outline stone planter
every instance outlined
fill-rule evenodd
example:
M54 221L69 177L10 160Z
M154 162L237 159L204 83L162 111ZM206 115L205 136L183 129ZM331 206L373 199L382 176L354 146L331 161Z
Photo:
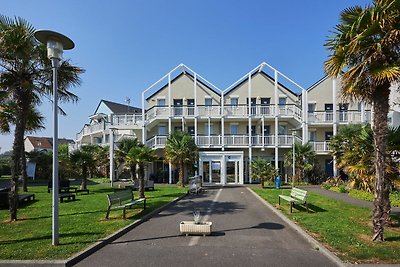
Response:
M189 234L194 235L203 235L203 236L211 234L212 222L204 222L197 224L193 221L182 221L180 224L180 232L181 234L185 234L187 237Z

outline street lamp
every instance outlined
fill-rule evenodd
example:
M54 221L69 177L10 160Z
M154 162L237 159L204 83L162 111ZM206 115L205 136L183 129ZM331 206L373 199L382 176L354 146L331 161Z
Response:
M295 170L295 144L296 130L292 130L292 146L293 144L292 153L293 153L292 156L292 187L294 186Z
M118 129L114 127L111 127L109 128L110 132L110 151L109 149L110 155L109 154L110 162L110 181L111 187L113 187L114 175L114 132Z
M72 40L61 34L53 31L45 30L38 30L33 34L38 41L47 46L47 57L51 60L53 71L53 163L52 182L53 186L52 191L52 245L58 245L59 243L58 208L58 134L58 97L57 93L58 87L58 77L57 73L63 54L63 50L69 50L74 48L74 44Z

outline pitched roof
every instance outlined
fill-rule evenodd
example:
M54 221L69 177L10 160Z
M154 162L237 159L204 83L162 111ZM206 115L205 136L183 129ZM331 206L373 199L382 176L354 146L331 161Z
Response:
M268 74L262 70L263 71L253 71L255 72L251 73L251 77L252 77L259 73L265 77L267 77L265 78L271 81L275 81L273 80L275 79ZM247 82L247 79L243 79L242 81L235 86L231 88L224 93L224 95L227 95L234 90L239 87L244 83ZM299 96L299 94L293 91L280 82L278 80L278 86L286 90L290 93L291 93L295 96Z
M184 75L187 75L193 79L194 79L194 77L193 75L186 71L183 71L173 79L171 80L171 84L175 82L177 80ZM215 93L220 96L222 95L220 94L222 93L218 92L209 86L199 79L197 79L197 83L199 83L201 84ZM167 83L155 92L148 97L147 96L146 101L148 100L158 93L164 89L168 87L168 83Z
M141 108L130 106L123 104L118 103L102 99L99 103L96 109L96 112L102 102L115 114L119 114L136 113L140 113L142 112Z
M53 143L53 139L50 137L42 137L30 136L26 136L25 140L26 139L28 139L30 141L34 148L39 149L52 149ZM62 139L58 139L58 143L61 144L66 144L73 143L75 142L71 139L61 138Z

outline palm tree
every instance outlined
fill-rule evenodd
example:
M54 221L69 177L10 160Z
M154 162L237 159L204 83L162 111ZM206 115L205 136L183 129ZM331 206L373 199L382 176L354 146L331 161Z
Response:
M137 163L138 167L139 187L139 190L140 198L145 198L145 194L144 193L145 189L144 184L145 169L147 164L154 161L158 158L155 154L155 151L151 148L145 145L141 144L138 153L137 157L138 159Z
M45 45L39 44L34 37L35 29L28 22L21 18L12 19L4 16L0 16L0 90L7 93L7 96L13 100L16 104L15 117L15 126L13 148L11 172L12 185L10 195L10 218L12 221L17 219L17 197L18 185L17 180L18 164L21 160L23 147L23 143L29 111L31 107L41 103L41 97L52 95L52 80L51 63L47 56ZM78 67L73 66L67 61L62 61L60 65L58 78L59 80L59 97L61 101L77 101L78 97L67 90L72 86L76 86L80 84L80 80L79 75L85 71Z
M70 160L73 166L80 170L81 182L80 189L84 190L87 189L87 179L89 174L93 169L95 165L95 161L93 155L93 146L95 145L86 145L88 146L83 146L79 149L74 151L70 154Z
M179 172L179 181L184 188L184 171L185 165L194 164L198 159L198 148L194 140L188 133L184 133L180 131L176 131L167 138L166 145L164 149L165 157L166 161L169 161L173 165L178 168Z
M264 188L264 181L269 179L273 179L276 175L277 171L272 164L264 159L260 158L257 158L252 161L251 165L252 169L252 173L253 179L260 179L261 187L262 188Z
M295 143L295 168L298 178L297 180L296 177L291 178L293 179L293 183L297 181L303 181L306 176L307 173L313 170L315 163L315 157L316 155L310 143L305 144ZM293 154L290 150L285 156L285 166L290 167L294 166L293 165Z
M139 150L139 141L135 138L125 138L121 140L115 153L116 160L119 166L123 165L124 164L129 170L130 176L133 183L135 181L136 175L137 153L133 152L136 150ZM129 154L130 151L130 156Z
M352 101L363 101L372 105L373 113L373 131L375 163L374 203L372 237L372 241L384 241L384 230L385 218L390 212L389 187L386 171L389 99L391 84L398 81L400 76L400 51L399 47L400 39L399 29L400 19L400 1L394 0L374 0L372 5L368 5L364 8L357 6L345 9L340 16L340 22L335 28L334 34L325 44L331 52L328 59L325 63L325 71L328 76L335 78L340 76L342 78L341 91L343 98Z
M16 125L16 118L15 116L17 107L15 102L13 102L10 98L4 97L0 101L0 133L10 133L11 125ZM43 124L44 118L38 110L32 105L31 105L28 112L26 131L29 133L33 133L44 128ZM24 144L23 143L20 154L21 152L20 171L22 172L23 184L23 191L26 192L28 191L27 186L26 160ZM5 94L2 95L5 96Z

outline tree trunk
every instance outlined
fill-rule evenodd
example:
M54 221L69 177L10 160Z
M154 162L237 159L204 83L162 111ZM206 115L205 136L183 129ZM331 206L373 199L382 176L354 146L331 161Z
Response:
M82 172L82 177L80 189L82 190L86 190L87 188L87 168L85 167L83 167Z
M389 96L390 91L389 89L390 85L389 83L385 83L377 87L373 95L373 123L372 128L374 136L375 170L374 195L374 206L372 224L373 222L372 235L372 241L384 241L384 226L390 217L390 212L389 187L388 180L386 177L386 163L387 149L388 127Z
M28 192L27 185L27 179L26 164L26 159L24 143L23 144L21 154L21 168L23 183L23 190L24 192Z
M145 175L144 168L145 166L143 164L139 164L138 175L139 173L139 192L140 198L145 198L145 194L144 190L145 192L144 183L144 173Z
M179 179L181 182L181 186L184 187L185 187L184 180L184 163L182 162L180 162L179 167Z

